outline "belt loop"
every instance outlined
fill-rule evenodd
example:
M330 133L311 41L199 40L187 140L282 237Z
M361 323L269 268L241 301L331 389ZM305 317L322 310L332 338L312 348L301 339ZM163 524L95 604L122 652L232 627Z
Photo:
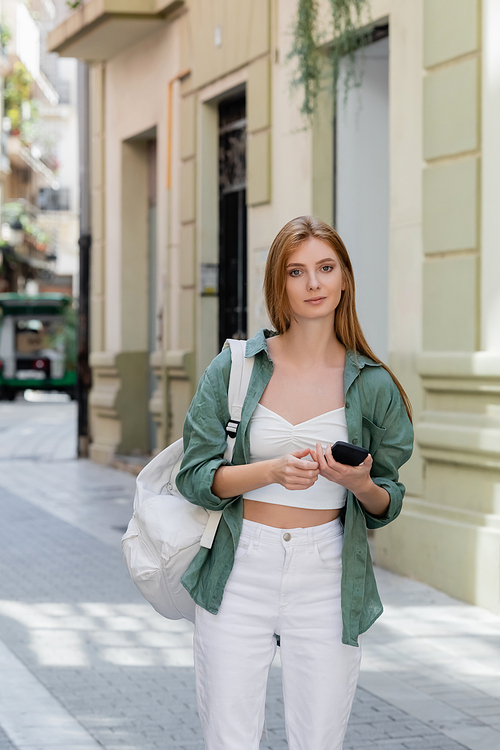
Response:
M313 530L312 526L307 528L308 538L308 548L309 554L313 554L314 550L314 543L315 545L314 538Z
M261 533L262 533L262 525L259 524L257 529L255 531L253 541L253 546L255 550L257 550L259 545Z

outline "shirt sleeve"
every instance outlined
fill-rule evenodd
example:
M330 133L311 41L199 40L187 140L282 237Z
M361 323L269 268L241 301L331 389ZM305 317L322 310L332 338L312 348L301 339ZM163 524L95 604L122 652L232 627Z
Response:
M366 521L367 528L372 529L380 528L395 520L400 513L405 492L405 487L399 480L399 468L410 459L413 448L413 428L399 391L394 384L389 405L382 423L385 430L381 441L377 448L372 455L373 461L371 472L372 479L375 484L386 489L390 497L390 503L386 513L383 517L373 515L362 506Z
M208 368L202 377L185 419L183 432L184 456L176 480L177 488L182 495L191 502L211 510L221 510L237 498L220 499L212 491L213 476L220 466L229 464L224 455L226 448L226 426L229 416L227 404L222 404L219 395L224 389L223 377L219 377L221 381L220 389L213 381L214 376Z

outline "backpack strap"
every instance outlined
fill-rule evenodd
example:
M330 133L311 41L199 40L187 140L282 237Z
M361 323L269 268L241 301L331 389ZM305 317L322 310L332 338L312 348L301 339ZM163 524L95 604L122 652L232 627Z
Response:
M224 456L226 460L230 462L233 456L236 437L241 418L242 409L247 393L255 357L245 358L246 341L227 339L222 349L231 348L231 367L228 391L228 404L230 419L226 427L227 445ZM200 542L201 547L211 548L223 511L209 511L209 518Z
M226 426L227 446L225 458L231 462L234 450L234 446L238 428L241 421L241 415L243 406L247 393L254 362L254 357L249 358L245 358L246 341L227 339L223 348L231 347L231 370L228 391L228 404L230 415L230 420Z

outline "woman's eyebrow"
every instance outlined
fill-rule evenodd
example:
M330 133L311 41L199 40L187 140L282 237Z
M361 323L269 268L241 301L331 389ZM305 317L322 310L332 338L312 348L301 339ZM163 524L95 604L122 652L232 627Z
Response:
M317 262L317 266L323 264L327 262L336 262L335 259L331 258L326 258L322 260ZM297 263L292 263L287 265L287 268L292 267L305 267L305 264Z

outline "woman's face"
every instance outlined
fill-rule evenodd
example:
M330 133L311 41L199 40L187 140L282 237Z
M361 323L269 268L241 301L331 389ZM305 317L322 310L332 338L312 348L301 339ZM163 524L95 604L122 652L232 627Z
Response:
M345 287L343 276L337 254L328 244L318 238L312 237L302 243L292 254L287 261L286 270L286 290L292 314L295 318L316 319L334 315L341 298L341 293Z

